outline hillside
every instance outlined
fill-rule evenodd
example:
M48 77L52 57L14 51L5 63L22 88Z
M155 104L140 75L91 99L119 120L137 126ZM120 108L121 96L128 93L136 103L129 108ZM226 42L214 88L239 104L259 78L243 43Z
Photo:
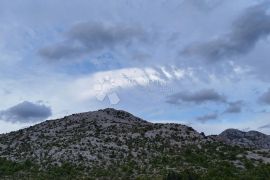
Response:
M224 144L219 139L224 136L231 138L230 134L226 133L222 133L218 138L208 137L199 133L190 127L178 124L159 124L151 123L134 116L128 112L112 109L106 109L102 110L76 114L59 119L46 121L40 124L24 129L18 131L0 135L0 176L10 178L14 176L27 177L34 179L49 179L53 178L60 179L69 177L73 179L91 178L96 179L115 179L119 178L128 179L158 179L174 177L193 177L198 179L218 176L225 171L224 177L243 177L256 176L259 168L263 173L263 177L270 177L270 168L267 164L270 160L270 155L269 150L257 150L253 147L245 146L241 147Z
M268 135L266 135L257 131L251 131L245 132L235 129L228 129L224 131L219 135L220 140L232 145L236 145L244 147L248 147L260 149L270 149L270 136Z

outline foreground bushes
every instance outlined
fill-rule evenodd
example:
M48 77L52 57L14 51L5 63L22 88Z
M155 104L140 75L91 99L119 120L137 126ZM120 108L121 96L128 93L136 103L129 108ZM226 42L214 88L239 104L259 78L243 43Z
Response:
M180 180L235 180L251 180L255 179L266 180L270 180L270 164L264 164L259 161L255 162L246 158L245 156L239 157L238 154L245 154L246 149L218 144L207 144L199 148L195 146L183 148L182 152L176 151L167 152L162 155L149 159L147 163L139 163L133 158L124 158L118 161L116 159L111 167L105 168L101 165L91 168L75 166L69 163L65 163L59 166L48 165L47 169L41 168L30 161L27 161L19 163L12 162L2 158L0 158L0 179L45 179L94 179L132 179L145 180L149 179ZM234 160L242 163L242 167L237 167L233 164Z

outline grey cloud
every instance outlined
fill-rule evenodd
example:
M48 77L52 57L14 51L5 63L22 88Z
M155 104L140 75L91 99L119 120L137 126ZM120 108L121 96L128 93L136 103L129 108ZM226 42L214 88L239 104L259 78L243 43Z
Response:
M264 104L270 105L270 89L269 87L268 91L267 91L260 96L259 98L259 102L263 103Z
M52 60L64 58L70 58L75 57L87 51L86 50L84 47L77 47L72 44L72 42L67 42L65 43L61 43L54 45L46 47L43 48L39 50L39 54L44 57L48 59L52 59Z
M220 5L223 1L221 0L210 0L212 1L206 0L187 0L183 2L188 3L190 3L197 8L207 12L210 10L211 10Z
M42 104L36 104L31 102L25 101L23 102L18 104L3 111L0 111L0 119L11 122L31 122L40 121L45 119L52 115L51 108Z
M229 105L227 109L226 109L224 113L240 113L242 111L243 101L238 101L234 102L229 102L228 105Z
M260 126L258 129L270 129L270 124L265 124L267 125Z
M226 102L226 98L225 96L220 94L214 90L212 89L205 89L195 92L189 92L185 91L174 94L167 97L167 103L174 104L180 104L184 102L194 103L196 104L200 104L208 102L221 102L225 103Z
M64 58L70 58L86 54L87 53L91 53L104 50L105 49L114 49L119 46L128 46L135 42L146 42L147 39L143 30L137 27L130 27L123 25L106 25L102 23L81 23L72 27L66 34L66 40L57 44L46 47L39 50L39 54L43 57L54 60L58 60Z
M212 113L214 114L209 114L202 116L197 117L196 120L201 121L199 122L205 123L205 122L210 120L214 120L218 118L218 114L216 113Z
M188 55L197 55L201 56L210 61L214 61L239 55L242 55L247 53L254 48L254 47L259 40L269 35L270 31L270 16L267 11L269 7L269 3L265 3L258 5L254 6L247 9L245 11L232 25L232 31L228 34L223 37L218 38L208 42L200 44L195 44L188 47L182 51L183 54Z

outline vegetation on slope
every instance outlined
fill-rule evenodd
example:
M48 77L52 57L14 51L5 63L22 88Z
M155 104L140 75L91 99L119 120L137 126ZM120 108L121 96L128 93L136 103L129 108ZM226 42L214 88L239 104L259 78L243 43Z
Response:
M8 161L4 159L0 159L0 179L18 177L21 179L99 179L166 179L195 179L246 179L270 179L270 164L265 164L260 160L250 159L246 157L247 151L251 151L250 149L246 149L235 146L230 146L219 143L208 143L208 144L196 146L195 145L186 147L181 151L171 151L155 157L151 155L151 159L147 159L148 163L140 164L131 157L123 158L121 162L116 159L109 168L104 168L105 166L101 164L96 166L93 168L72 164L65 163L60 166L51 166L46 169L41 169L39 166L27 161L19 163Z

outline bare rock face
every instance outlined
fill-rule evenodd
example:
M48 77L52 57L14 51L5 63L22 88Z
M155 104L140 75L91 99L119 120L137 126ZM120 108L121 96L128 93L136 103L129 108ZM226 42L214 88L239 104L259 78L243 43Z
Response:
M241 146L243 147L261 149L270 149L270 136L259 132L257 131L251 131L245 132L235 129L228 129L224 131L216 137L217 139L222 141L228 144Z
M59 119L46 121L37 125L22 130L0 135L0 157L4 157L10 160L17 161L21 161L30 160L42 166L53 165L60 165L65 162L92 167L98 165L108 166L113 162L123 161L123 159L132 159L139 163L145 163L155 157L167 152L180 151L183 146L190 145L197 145L209 141L209 138L197 132L190 127L178 124L157 124L151 123L134 116L127 112L109 108L97 111L75 114Z

